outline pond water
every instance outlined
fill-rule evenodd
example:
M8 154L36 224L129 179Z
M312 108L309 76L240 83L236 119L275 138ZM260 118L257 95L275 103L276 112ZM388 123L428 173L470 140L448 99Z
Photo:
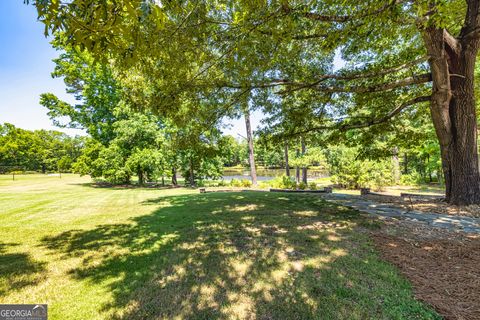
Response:
M250 173L249 169L241 169L225 168L224 171L223 179L227 181L234 179L242 180L243 179L250 179ZM276 177L281 176L285 174L285 169L257 169L257 181L265 181L273 179ZM311 169L307 170L307 180L312 180L329 176L327 171L320 170ZM290 172L290 176L295 176L295 169L291 167Z

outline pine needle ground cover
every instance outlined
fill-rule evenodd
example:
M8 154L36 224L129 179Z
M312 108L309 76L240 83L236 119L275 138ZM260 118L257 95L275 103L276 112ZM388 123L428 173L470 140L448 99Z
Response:
M50 319L382 319L439 319L438 315L428 306L414 299L411 286L392 265L381 260L366 230L376 225L356 211L327 203L315 195L290 195L262 192L202 193L189 189L99 188L89 183L91 179L74 176L51 177L41 176L18 177L15 182L8 176L1 176L0 184L0 303L48 303Z

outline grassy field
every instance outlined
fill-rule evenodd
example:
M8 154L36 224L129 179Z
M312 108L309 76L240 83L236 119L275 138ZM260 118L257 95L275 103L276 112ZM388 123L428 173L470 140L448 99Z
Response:
M49 303L50 319L355 319L439 319L429 307L414 299L410 286L394 267L382 261L374 250L367 233L358 230L377 226L355 211L325 203L315 195L290 195L259 192L215 193L201 194L192 189L94 188L89 179L67 174L61 177L18 176L16 181L11 181L11 176L0 176L0 303Z

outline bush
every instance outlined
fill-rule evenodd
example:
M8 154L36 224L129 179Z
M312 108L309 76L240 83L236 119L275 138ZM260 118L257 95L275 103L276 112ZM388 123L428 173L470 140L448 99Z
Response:
M327 158L329 159L330 171L332 174L332 181L342 187L350 189L367 188L371 188L375 190L379 190L388 185L393 184L393 169L391 161L388 159L376 161L370 160L358 160L356 154L356 150L352 148L332 148L331 155Z
M293 178L283 175L278 177L277 177L269 181L269 183L272 188L281 189L295 189L296 187L296 183L294 179Z
M302 190L306 190L308 186L307 183L301 182L300 182L297 187L298 189Z
M242 184L241 180L240 180L233 178L230 182L230 186L235 187L241 187L242 185Z
M309 182L309 189L312 190L317 190L317 184L315 182L311 182L310 184Z
M228 185L228 184L225 180L221 180L218 182L218 186L220 187L224 187Z
M241 182L241 186L246 188L250 188L252 186L252 182L250 180L246 179L242 179Z
M409 174L402 174L400 178L400 184L403 185L409 186L416 185L422 182L422 178L420 174L417 174L419 173L415 171Z
M271 185L269 181L260 181L258 184L258 188L261 189L268 189L272 186Z

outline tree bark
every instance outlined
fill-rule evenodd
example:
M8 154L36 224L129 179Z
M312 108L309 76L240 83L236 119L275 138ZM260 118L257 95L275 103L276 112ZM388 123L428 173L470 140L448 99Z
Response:
M300 182L300 169L298 165L296 165L295 169L296 171L295 176L295 180L297 184ZM297 147L296 152L297 159L299 157L300 153L299 149Z
M288 142L286 142L285 145L284 149L285 159L285 164L286 176L289 177L290 177L289 159L288 156Z
M403 167L404 165L404 170L403 174L406 174L404 175L408 174L408 157L407 153L404 153L404 160Z
M479 44L478 38L471 38L471 31L463 29L459 38L454 38L445 30L431 27L424 30L423 37L429 57L429 62L432 73L432 97L430 109L435 130L440 144L442 163L446 188L446 201L452 204L459 205L480 204L480 178L477 149L477 128L476 109L474 93L474 76L475 62ZM469 6L473 6L478 12L478 0L469 0ZM467 16L472 13L470 8Z
M306 167L302 167L302 182L306 184L307 182L307 169ZM304 156L306 152L306 148L305 141L303 137L301 137L301 152L302 156Z
M244 108L244 113L246 128L247 139L249 150L249 158L250 172L252 183L252 185L256 186L257 184L257 177L255 165L254 150L253 136L251 126L250 116L250 112L248 107L248 103L247 102Z
M176 168L174 167L172 167L172 184L173 186L177 186L178 185L177 176Z
M192 159L190 159L189 164L189 176L190 186L193 187L195 186L194 172L193 163Z

